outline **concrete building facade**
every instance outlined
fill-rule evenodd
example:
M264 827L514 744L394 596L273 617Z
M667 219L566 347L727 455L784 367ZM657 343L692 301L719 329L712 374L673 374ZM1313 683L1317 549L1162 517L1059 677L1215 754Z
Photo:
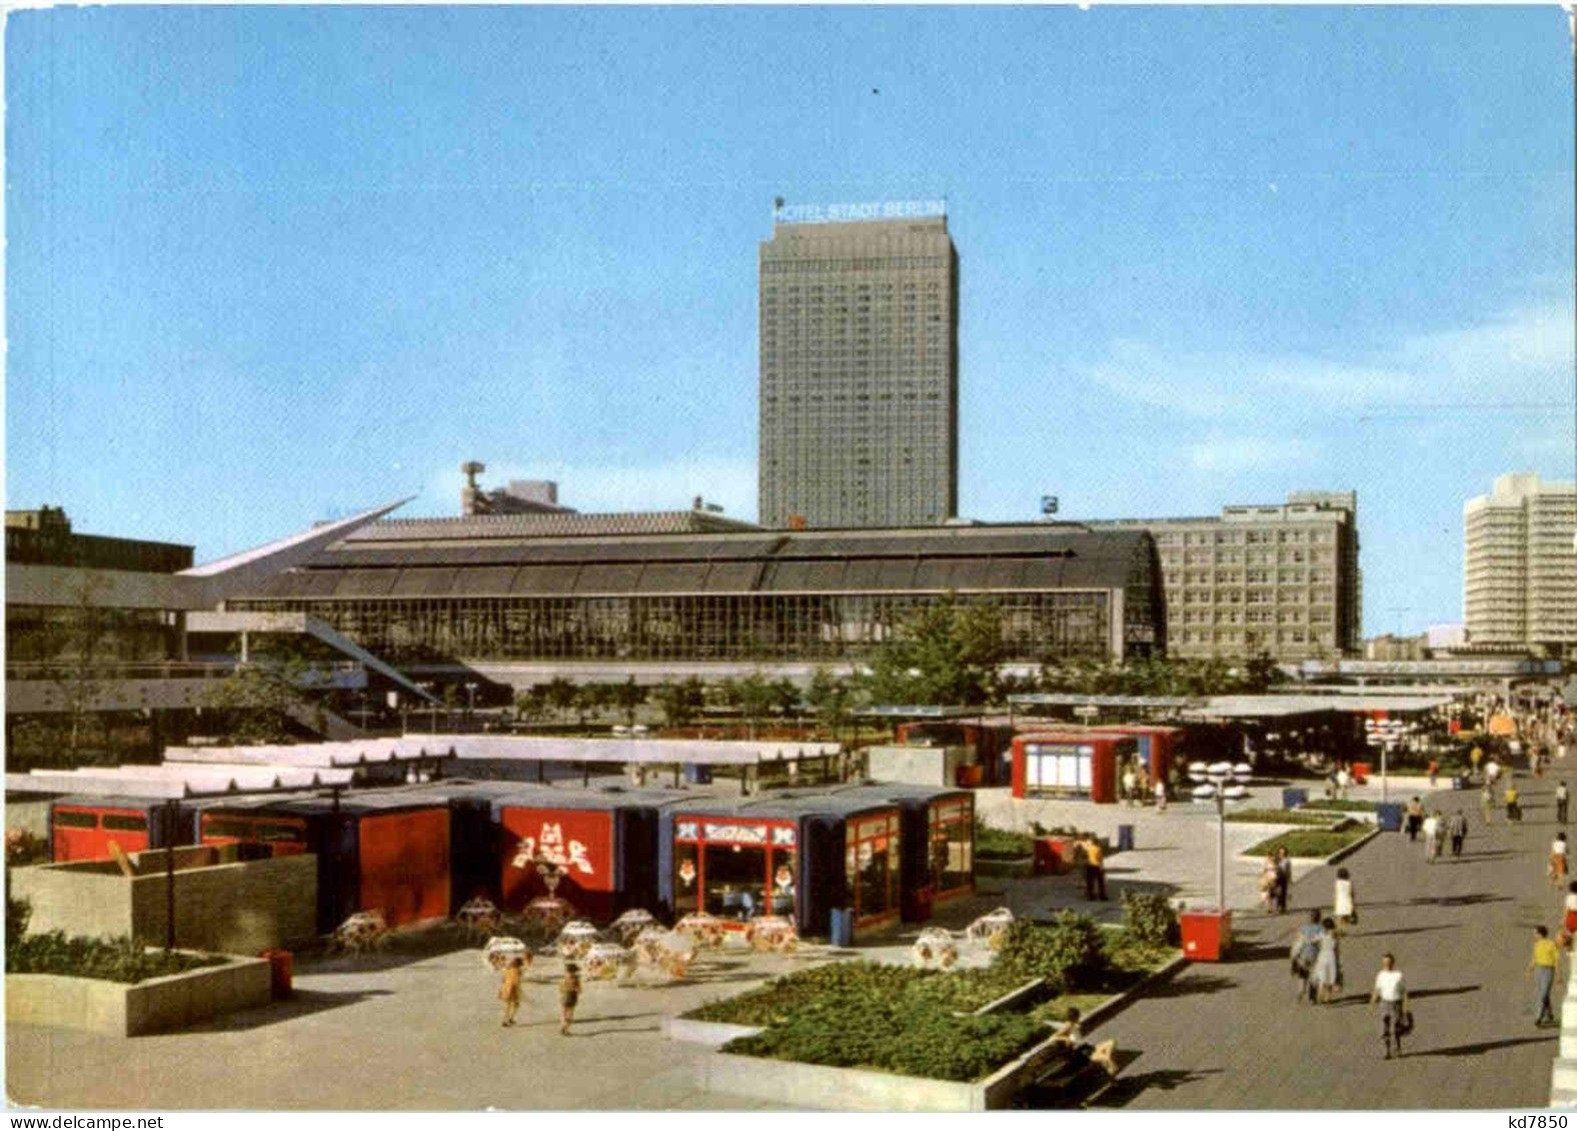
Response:
M1169 655L1180 658L1242 658L1265 652L1281 662L1354 655L1361 649L1361 584L1356 492L1291 492L1285 504L1227 506L1218 517L1109 520L1082 523L1094 529L1143 527L1154 536L1162 568Z
M766 527L857 528L935 525L955 515L957 507L958 258L943 215L841 222L788 222L780 209L771 239L759 245L760 420L759 521Z
M1569 651L1577 642L1577 505L1577 482L1544 482L1535 472L1498 476L1490 494L1469 499L1464 506L1464 617L1468 642L1474 646L1500 646L1518 649L1550 648Z

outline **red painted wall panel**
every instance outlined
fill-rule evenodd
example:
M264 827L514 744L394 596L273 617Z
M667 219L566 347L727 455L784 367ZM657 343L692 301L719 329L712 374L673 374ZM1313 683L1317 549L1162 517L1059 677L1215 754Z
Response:
M55 818L52 822L52 859L57 863L85 860L107 859L111 856L109 845L112 840L127 854L146 850L149 846L149 837L146 827L147 813L141 810L122 808L104 808L85 806L57 806L54 811ZM143 830L102 828L105 815L143 820ZM94 827L73 827L60 821L61 814L92 818Z
M610 811L505 807L501 814L502 836L501 887L504 909L517 912L531 899L548 894L546 884L531 861L535 857L552 859L565 869L556 894L570 902L577 911L593 919L611 919L616 891L614 880L614 817Z
M382 909L390 926L447 916L450 908L450 816L447 807L360 817L359 826L360 904L362 910Z

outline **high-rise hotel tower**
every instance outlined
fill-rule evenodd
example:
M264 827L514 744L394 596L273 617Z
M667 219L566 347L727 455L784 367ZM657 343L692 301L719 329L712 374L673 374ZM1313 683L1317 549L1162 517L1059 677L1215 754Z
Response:
M1498 476L1491 494L1474 498L1465 503L1464 616L1469 644L1476 646L1498 646L1519 650L1542 646L1571 650L1577 640L1577 483L1543 481L1534 472Z
M958 259L940 203L832 207L825 209L776 209L772 239L759 245L760 397L759 521L767 527L883 527L936 525L955 515L957 506Z

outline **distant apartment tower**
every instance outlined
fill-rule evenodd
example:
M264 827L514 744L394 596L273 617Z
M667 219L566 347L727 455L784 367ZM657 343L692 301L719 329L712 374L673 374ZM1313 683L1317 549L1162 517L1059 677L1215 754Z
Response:
M1093 528L1145 528L1154 536L1162 569L1168 655L1180 658L1240 658L1266 653L1282 662L1360 654L1361 646L1361 583L1356 492L1290 492L1285 504L1227 506L1218 517L1111 520L1082 523Z
M760 418L759 521L766 527L896 527L936 525L955 515L957 507L958 258L940 204L794 210L777 208L772 238L759 247Z
M1577 482L1543 482L1536 473L1520 473L1497 477L1491 494L1470 499L1464 506L1464 616L1468 643L1475 648L1499 646L1521 650L1551 646L1569 651L1577 639Z

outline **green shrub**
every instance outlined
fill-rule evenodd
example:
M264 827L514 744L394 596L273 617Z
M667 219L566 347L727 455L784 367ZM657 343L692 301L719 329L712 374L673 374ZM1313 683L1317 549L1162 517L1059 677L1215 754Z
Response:
M1143 946L1163 947L1179 938L1178 920L1175 910L1167 897L1159 894L1124 891L1123 902L1127 932Z
M14 942L21 939L26 933L31 917L31 903L24 899L13 899L7 892L5 926L7 953Z
M976 858L993 859L1013 859L1033 855L1034 847L1033 839L1026 834L995 828L977 820L975 827L975 839L974 854Z
M1012 923L993 967L1003 969L1017 984L1039 976L1057 993L1095 984L1105 972L1107 963L1102 929L1088 916L1062 910L1045 926L1022 920Z
M1228 812L1225 819L1229 822L1320 826L1329 827L1334 820L1327 815L1296 810L1251 809L1234 812Z
M1283 847L1287 848L1289 855L1296 857L1322 858L1333 854L1363 838L1368 833L1370 825L1347 820L1334 830L1324 831L1289 831L1261 842L1248 849L1245 854L1253 856L1269 855Z
M839 1008L801 1015L754 1036L736 1039L722 1048L726 1052L838 1067L865 1067L942 1080L971 1081L986 1076L1045 1036L1044 1027L1024 1015L959 1016L899 1000L865 999Z
M48 933L7 937L6 962L7 973L36 973L81 977L131 984L152 978L223 963L225 958L150 950L126 936L110 940L81 937L67 937L61 930Z
M1379 803L1374 801L1352 800L1321 799L1305 803L1301 808L1306 811L1341 812L1376 812Z

